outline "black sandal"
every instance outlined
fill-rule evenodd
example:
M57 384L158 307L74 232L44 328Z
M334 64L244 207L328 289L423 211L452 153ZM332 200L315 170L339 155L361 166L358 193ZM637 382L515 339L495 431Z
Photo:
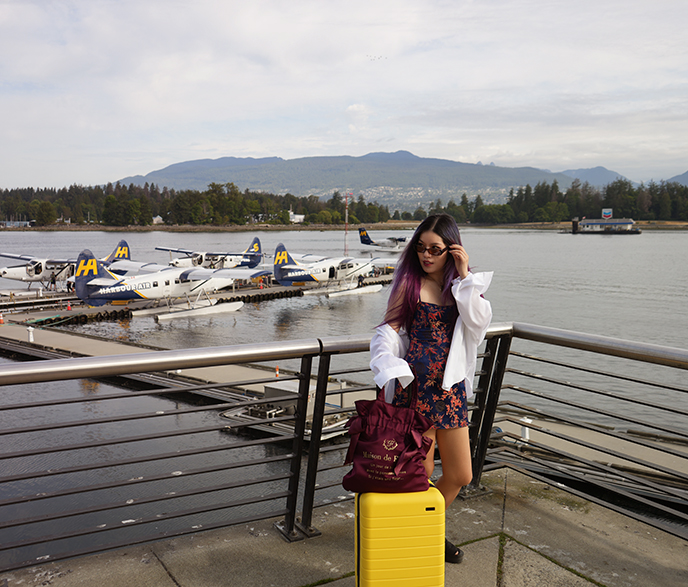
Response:
M445 538L445 561L448 563L458 564L462 562L464 555L463 551L459 548L452 544L449 540Z

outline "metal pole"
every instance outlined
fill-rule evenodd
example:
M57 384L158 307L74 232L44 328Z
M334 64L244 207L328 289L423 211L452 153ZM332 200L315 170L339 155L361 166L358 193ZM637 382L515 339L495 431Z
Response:
M353 194L347 193L345 197L345 247L344 252L345 256L348 256L348 205L349 197Z
M312 362L313 355L303 355L301 363L299 393L296 409L296 418L294 422L294 439L292 453L291 473L288 491L287 504L287 512L283 522L275 522L274 527L290 542L304 540L307 536L297 531L295 527L297 502L301 464L303 452L305 424L309 397Z
M499 346L497 352L493 373L490 383L480 430L478 437L478 444L473 459L473 478L469 486L470 489L477 489L479 486L496 411L499 400L503 379L509 355L510 346L512 338L511 336L499 337Z
M308 452L308 459L301 522L296 526L309 537L319 536L322 532L312 527L312 515L314 504L314 497L322 433L331 355L327 354L320 357L315 398L310 440Z

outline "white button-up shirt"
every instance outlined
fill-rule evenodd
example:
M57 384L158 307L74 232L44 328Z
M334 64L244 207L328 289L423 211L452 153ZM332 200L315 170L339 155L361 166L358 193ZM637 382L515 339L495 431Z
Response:
M448 391L455 384L465 380L466 395L468 400L473 394L473 380L475 375L477 359L477 348L484 338L492 317L491 304L481 296L488 288L492 280L493 272L469 273L465 279L458 278L453 281L451 290L456 302L459 313L454 329L443 377L442 388ZM402 329L398 332L386 323L377 328L370 345L371 357L370 367L373 372L376 385L385 388L385 398L388 403L392 402L396 378L405 388L413 381L413 375L409 365L404 359L407 352L409 343L407 333Z

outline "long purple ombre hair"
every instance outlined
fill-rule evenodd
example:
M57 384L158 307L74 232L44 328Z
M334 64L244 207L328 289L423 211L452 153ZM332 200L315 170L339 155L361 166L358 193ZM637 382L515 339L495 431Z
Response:
M395 271L384 323L404 327L406 331L410 331L414 314L420 298L421 281L425 274L415 247L423 233L431 231L437 234L443 241L446 247L453 244L462 244L457 224L452 216L445 214L430 215L420 223L413 236L401 255ZM444 270L444 284L442 292L442 304L449 304L452 298L451 291L451 282L459 275L452 257L445 251L446 259Z

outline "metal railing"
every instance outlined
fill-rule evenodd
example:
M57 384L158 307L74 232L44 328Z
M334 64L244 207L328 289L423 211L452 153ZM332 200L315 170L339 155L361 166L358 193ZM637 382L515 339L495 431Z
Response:
M506 370L486 467L493 468L508 465L540 478L561 483L567 490L688 540L688 410L684 407L688 398L685 371L688 367L688 351L672 348L525 324L513 323L513 336L527 352L512 350Z
M367 366L370 337L339 337L263 344L143 353L134 355L38 361L0 365L0 537L0 571L266 518L280 518L277 527L290 542L319 534L312 524L313 508L333 500L351 498L341 488L346 437L338 435L356 399L374 394L374 385ZM482 470L506 466L565 485L567 489L687 538L688 480L688 413L680 407L688 390L669 380L676 371L688 368L688 351L634 343L522 324L492 325L481 358L473 405L469 406L473 480L462 496L480 495ZM669 370L653 382L622 367L616 374L603 359L601 367L560 356L563 348L599 360L606 357ZM132 377L139 391L93 391L87 386L75 395L73 383L55 393L55 381ZM643 389L660 389L667 401L648 401L609 389L609 380ZM541 344L556 356L548 358L513 349L515 337L520 345ZM298 368L275 379L274 361L297 360ZM280 382L286 393L265 398L258 389ZM253 367L252 378L231 369L248 363ZM542 373L529 372L521 363L541 365ZM216 366L212 376L192 370ZM630 423L643 430L621 429L619 422ZM635 415L614 406L634 405ZM574 373L575 383L567 381L562 372ZM289 393L284 384L292 382L297 393ZM515 400L526 394L532 406ZM37 382L54 382L44 390ZM609 500L609 493L626 502Z
M76 358L0 365L0 434L3 440L0 458L0 568L6 570L129 545L267 518L283 517L279 527L288 539L298 535L294 527L303 450L306 408L313 358L321 353L320 342L316 339L285 343L145 353L110 357ZM274 375L257 370L253 379L205 384L178 376L178 371L261 360L299 359L300 371L280 381L298 381L298 392L265 399L250 393L251 388L276 380ZM269 418L267 424L290 423L290 432L276 437L256 438L240 434L250 424L223 419L218 413L224 409L256 408L281 401L295 402L293 413ZM102 378L151 372L158 372L135 381L147 390L91 393L96 384L86 385L86 396L75 394L73 385L67 390L29 384L87 378ZM199 398L213 398L199 403Z

